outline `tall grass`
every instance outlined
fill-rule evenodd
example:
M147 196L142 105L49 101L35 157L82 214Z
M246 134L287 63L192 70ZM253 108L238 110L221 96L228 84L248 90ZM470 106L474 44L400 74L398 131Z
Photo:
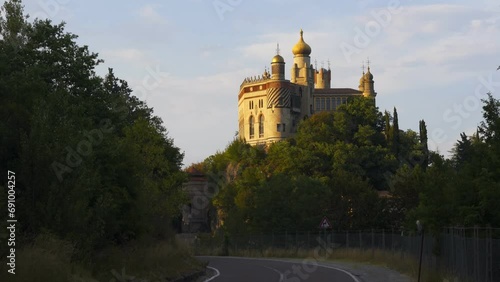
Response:
M188 248L174 241L166 242L159 242L151 244L149 240L144 240L130 245L124 248L109 248L97 257L94 269L98 276L99 280L107 281L111 278L115 278L124 274L131 277L140 277L140 279L151 281L167 281L197 272L204 271L205 266L193 257Z
M76 251L71 243L54 237L50 235L42 235L37 238L34 243L19 250L16 254L16 275L8 274L6 267L6 259L2 258L0 262L3 266L0 276L0 281L28 282L33 281L48 281L52 282L83 281L93 282L102 281L168 281L205 270L205 266L193 257L188 249L174 240L170 241L156 241L149 239L135 242L125 247L111 247L101 251L86 262L72 260Z
M74 249L71 243L58 239L50 235L41 235L30 245L17 250L16 255L16 262L15 275L8 273L6 267L6 261L3 257L0 262L3 266L0 275L0 281L17 281L21 282L30 281L50 281L54 282L77 281L93 281L91 273L80 264L71 261ZM76 280L77 278L84 280Z

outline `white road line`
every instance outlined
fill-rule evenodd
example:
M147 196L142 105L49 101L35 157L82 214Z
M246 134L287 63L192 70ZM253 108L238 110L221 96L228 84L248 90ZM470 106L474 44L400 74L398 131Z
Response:
M332 269L343 272L344 273L348 275L356 282L362 282L359 279L349 272L345 270L331 266L329 266L318 264L318 266L326 268Z
M278 273L280 277L280 278L279 282L283 282L284 280L284 274L282 273L278 270L271 267L265 266L264 267L272 270Z
M203 281L206 282L210 281L212 280L219 276L220 276L220 274L219 270L213 267L208 266L206 267L213 270L217 273L214 276Z
M198 256L201 257L206 257L221 258L228 259L226 258L235 259L242 259L253 260L270 261L274 261L286 263L301 263L299 262L290 261L275 259L270 259L256 258L236 257L228 256L224 257L212 256ZM320 261L316 261L317 265L317 266L325 268L327 268L343 272L344 273L351 277L354 281L355 282L362 282L359 279L349 272L345 270L336 267L323 265L318 262ZM208 280L204 282L211 281L209 280Z

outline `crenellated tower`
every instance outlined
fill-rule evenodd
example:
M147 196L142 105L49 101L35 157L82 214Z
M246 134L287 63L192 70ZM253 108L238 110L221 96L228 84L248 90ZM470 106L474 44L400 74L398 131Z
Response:
M318 89L330 89L331 87L331 70L329 69L320 68L320 69L315 71L315 88Z

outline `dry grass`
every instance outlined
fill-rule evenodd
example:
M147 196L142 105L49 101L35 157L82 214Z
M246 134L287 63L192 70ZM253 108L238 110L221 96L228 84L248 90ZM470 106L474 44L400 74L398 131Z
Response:
M55 282L76 281L93 281L90 273L80 265L71 262L71 257L73 253L73 246L69 243L55 238L49 235L44 235L38 237L32 246L28 246L16 252L16 264L15 275L9 274L5 268L0 274L0 281L17 281L21 282L28 281L51 281ZM2 257L1 264L6 266L6 260ZM84 280L77 280L77 276Z
M180 244L173 242L160 242L153 245L140 242L126 248L111 248L104 251L100 258L96 260L95 272L99 274L99 280L108 281L112 278L118 278L115 276L124 276L137 277L151 281L162 281L177 278L190 273L201 271L205 269L205 265L203 265L191 255L188 249Z
M96 282L101 281L133 281L132 276L141 281L166 281L206 269L205 267L192 256L187 248L175 242L157 242L147 241L137 242L125 248L119 248L115 247L104 250L87 264L71 261L74 249L70 243L45 235L38 238L35 243L20 250L16 254L16 275L8 274L6 269L0 273L0 281L28 282L33 281L49 281L53 282L80 281ZM6 258L2 258L0 263L6 266Z

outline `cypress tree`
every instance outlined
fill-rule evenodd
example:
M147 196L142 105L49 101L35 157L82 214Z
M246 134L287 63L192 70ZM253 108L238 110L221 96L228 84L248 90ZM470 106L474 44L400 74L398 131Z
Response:
M385 127L384 133L386 141L387 141L388 145L390 145L391 139L391 129L390 120L390 116L388 111L385 111L384 117Z
M394 106L393 120L392 133L392 148L395 155L398 156L399 154L399 146L400 142L399 137L399 130L398 117L397 110Z
M428 157L429 153L428 146L428 141L426 124L424 120L420 120L419 123L419 132L420 142L422 146L422 149L424 157L422 165L424 169L427 168L428 164Z

